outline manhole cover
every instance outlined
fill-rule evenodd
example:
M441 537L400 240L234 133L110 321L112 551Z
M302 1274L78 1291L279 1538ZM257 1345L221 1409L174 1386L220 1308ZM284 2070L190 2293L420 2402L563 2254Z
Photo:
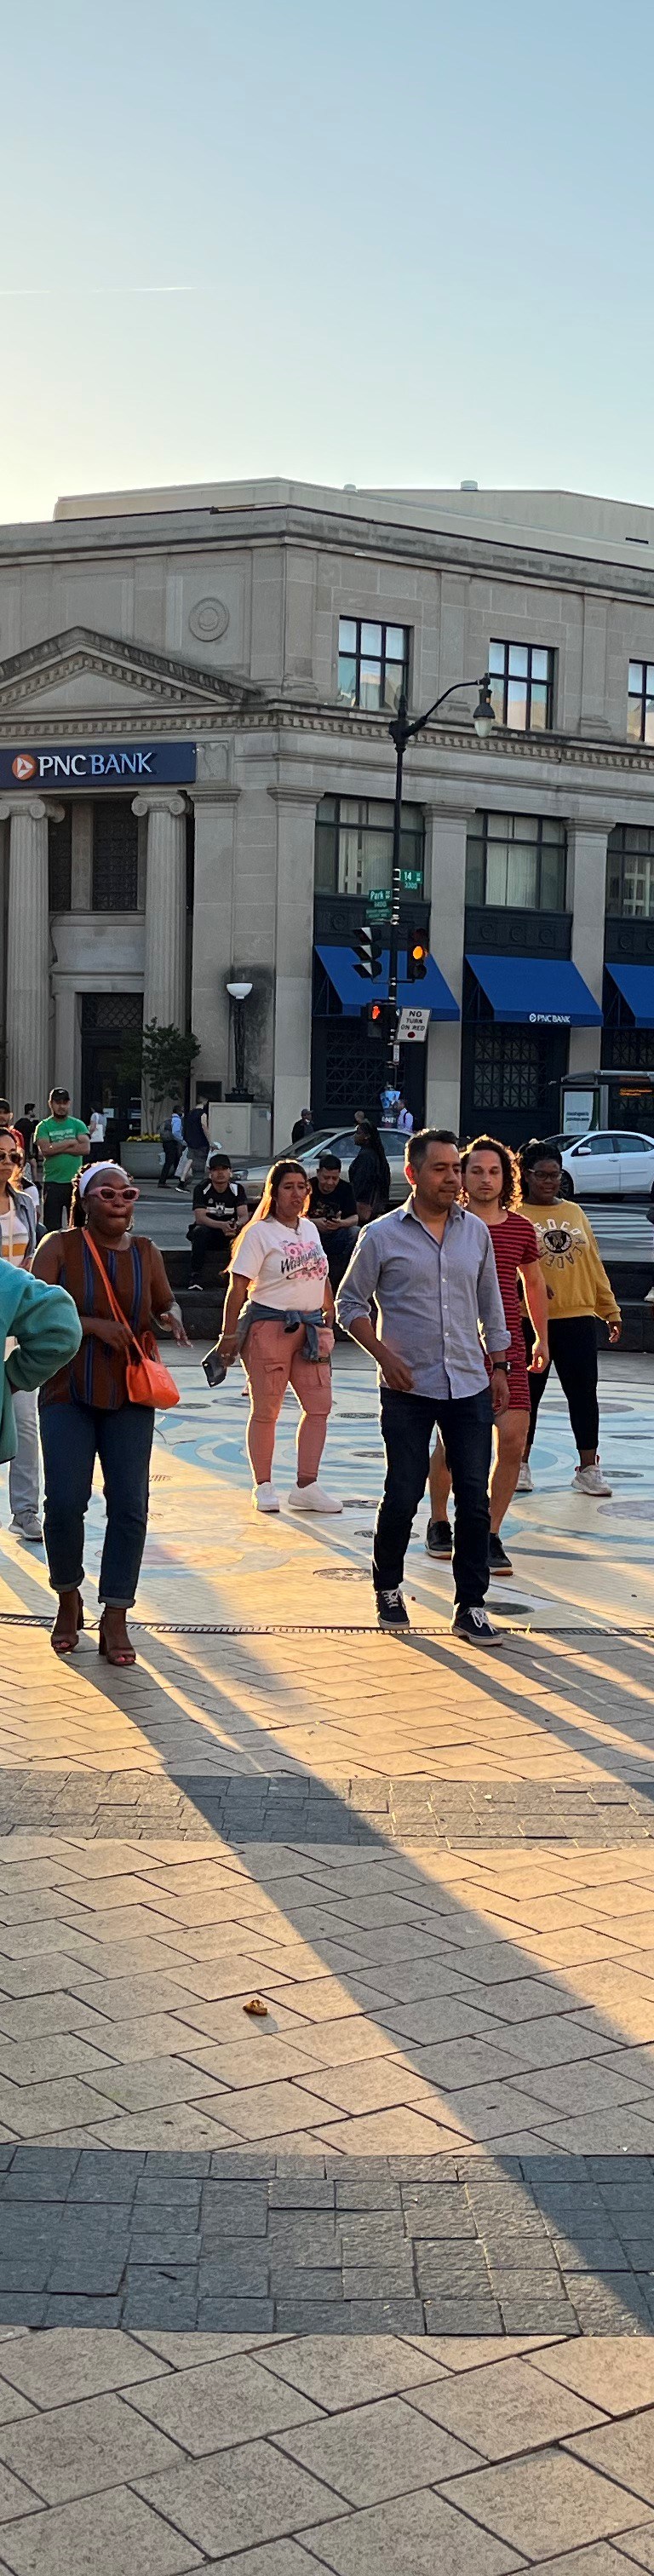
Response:
M355 1568L339 1569L318 1567L312 1570L315 1576L323 1580L370 1582L368 1570Z

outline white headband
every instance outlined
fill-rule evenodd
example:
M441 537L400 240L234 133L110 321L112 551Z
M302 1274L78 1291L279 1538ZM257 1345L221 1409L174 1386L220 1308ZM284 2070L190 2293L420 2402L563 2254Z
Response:
M78 1196L84 1196L89 1185L91 1179L105 1172L119 1174L124 1179L123 1167L109 1159L89 1164L80 1170L78 1177Z

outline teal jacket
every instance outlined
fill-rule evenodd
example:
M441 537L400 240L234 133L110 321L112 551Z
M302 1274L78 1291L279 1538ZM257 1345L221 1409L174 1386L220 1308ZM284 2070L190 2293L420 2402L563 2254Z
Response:
M75 1355L81 1340L81 1324L74 1302L65 1289L48 1284L0 1257L0 1463L16 1455L17 1436L11 1390L35 1390ZM8 1337L16 1338L17 1347L5 1357Z

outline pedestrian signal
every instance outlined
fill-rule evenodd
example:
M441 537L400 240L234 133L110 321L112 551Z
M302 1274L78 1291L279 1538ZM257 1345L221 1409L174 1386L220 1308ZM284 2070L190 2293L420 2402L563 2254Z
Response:
M381 975L382 965L381 931L372 925L365 923L361 925L357 938L357 973L363 978L374 980Z
M408 949L407 958L407 981L412 984L425 978L427 972L428 956L428 948L425 939L415 936Z

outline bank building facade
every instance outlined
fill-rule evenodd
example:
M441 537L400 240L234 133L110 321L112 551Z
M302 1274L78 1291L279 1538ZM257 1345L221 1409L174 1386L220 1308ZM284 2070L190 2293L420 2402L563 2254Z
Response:
M638 1071L654 1065L654 510L559 492L354 491L271 481L63 499L50 522L0 530L0 1033L3 1085L16 1109L32 1097L42 1110L51 1081L69 1084L76 1110L111 1104L125 1117L123 1059L145 1019L194 1030L200 1046L191 1092L219 1104L212 1125L239 1152L285 1144L301 1107L310 1102L316 1124L344 1126L362 1104L375 1113L384 1077L384 1039L370 1020L355 961L361 924L386 917L391 868L394 758L388 727L403 688L415 716L458 686L406 755L402 825L401 999L412 940L427 940L427 977L410 995L431 1011L425 1043L404 1048L399 1075L416 1119L508 1138L560 1129L562 1076L621 1067L620 1123L638 1126ZM245 1065L234 1102L234 1016L228 984L250 987L243 1005ZM496 724L481 741L472 721L479 679L489 670Z

